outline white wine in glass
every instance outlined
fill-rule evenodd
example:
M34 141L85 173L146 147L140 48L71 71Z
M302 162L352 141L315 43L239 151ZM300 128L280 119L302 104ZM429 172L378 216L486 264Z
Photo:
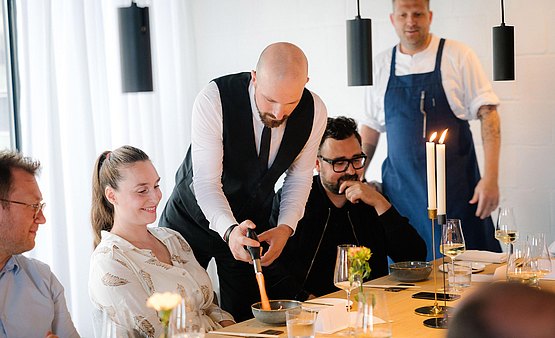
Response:
M352 290L360 286L362 282L359 275L353 276L350 270L351 264L348 254L349 254L349 249L357 247L354 245L346 244L337 246L337 254L334 273L334 285L339 288L346 292L346 298L347 302L346 307L347 312L351 311L350 310L350 295ZM352 329L349 321L349 326L348 330L347 335L352 335Z
M465 242L462 230L461 223L460 219L448 219L446 223L442 228L442 238L440 248L440 252L445 255L451 258L451 269L453 276L453 285L456 285L455 258L466 250ZM453 290L458 291L456 287L454 287Z
M495 238L501 242L507 245L508 254L512 253L511 252L511 244L517 240L519 236L516 225L514 216L513 209L509 207L504 208L499 208L498 218L497 221L495 234Z
M349 308L350 292L354 289L360 286L361 281L357 278L353 278L350 273L350 264L348 256L348 252L350 248L355 248L355 245L346 244L337 246L337 254L334 273L334 285L339 288L343 290L347 293L347 308Z

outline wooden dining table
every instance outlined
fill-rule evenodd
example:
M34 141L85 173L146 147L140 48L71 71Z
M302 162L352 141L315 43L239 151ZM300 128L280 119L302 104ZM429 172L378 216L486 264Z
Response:
M414 283L417 288L410 288L395 292L389 291L383 291L385 295L389 312L389 316L392 323L392 337L423 337L427 338L446 337L447 330L427 327L423 324L424 320L432 318L415 314L415 308L434 305L434 300L413 299L411 295L421 291L434 291L434 285L437 284L437 290L442 290L445 274L439 270L440 260L434 266L437 281L434 283L434 272L427 280ZM287 330L285 325L275 326L262 323L253 318L219 330L226 332L245 333L242 337L249 337L248 333L258 333L270 329L278 330L283 332L279 337L287 337ZM469 287L460 292L461 298L446 303L447 306L456 308L458 304L485 283L473 281ZM376 285L395 285L400 282L393 277L389 275L364 283L365 286ZM555 280L540 280L540 288L555 292ZM340 290L309 302L316 302L323 298L345 298L346 293ZM503 264L488 264L480 274L485 275L492 275L496 269ZM340 335L341 331L339 333L331 334L316 333L316 337L332 337ZM205 337L232 337L226 335L207 333ZM353 301L353 307L351 311L356 311L356 304L353 291L351 297ZM438 301L439 305L443 305L443 302ZM379 292L379 288L374 289Z

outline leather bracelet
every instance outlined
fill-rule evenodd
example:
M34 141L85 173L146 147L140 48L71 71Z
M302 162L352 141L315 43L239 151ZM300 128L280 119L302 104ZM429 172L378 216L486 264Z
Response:
M227 229L223 236L224 241L228 244L229 244L229 239L230 235L234 228L238 226L238 224L233 224Z

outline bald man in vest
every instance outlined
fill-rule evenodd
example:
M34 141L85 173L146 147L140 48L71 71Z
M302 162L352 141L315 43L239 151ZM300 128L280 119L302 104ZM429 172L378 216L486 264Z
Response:
M198 95L193 106L192 121L192 144L176 175L176 186L161 216L160 225L179 231L190 244L198 261L206 268L211 259L215 258L219 277L222 308L230 312L239 321L252 317L250 305L260 300L251 258L244 246L258 247L259 243L246 237L247 228L255 229L265 247L261 259L262 266L268 266L277 258L302 217L310 188L318 146L326 125L327 112L324 103L316 94L305 88L308 78L308 61L302 50L291 43L279 42L267 46L261 54L254 71L222 76L210 82ZM276 181L285 173L279 219L275 227L268 226ZM280 296L272 293L272 280L267 277L269 298ZM271 275L271 268L264 268Z

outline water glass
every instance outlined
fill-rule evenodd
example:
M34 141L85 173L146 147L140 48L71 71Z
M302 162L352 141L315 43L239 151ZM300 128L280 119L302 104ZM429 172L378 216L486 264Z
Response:
M311 311L307 309L297 308L292 309L288 309L286 312L286 322L288 337L291 338L315 338L315 326L317 315L317 311Z
M509 257L507 267L507 281L519 283L535 287L539 287L539 283L537 265L532 258L531 254L530 245L526 240L521 242L518 242L513 245L513 249Z
M358 294L358 300L357 319L355 329L355 337L359 338L366 337L375 337L386 338L392 336L392 331L385 294L382 292L365 290L364 292Z
M205 334L205 329L200 315L198 311L187 305L185 297L181 302L172 312L170 317L169 328L170 337L175 338L203 338Z
M461 264L447 265L444 266L448 269L448 280L449 290L456 292L460 291L464 288L469 287L471 283L472 269L471 264Z
M527 237L528 244L530 245L531 254L533 262L537 265L538 275L539 277L543 277L548 274L552 272L552 264L550 254L547 248L545 237L544 233L537 233L533 234L529 234Z

